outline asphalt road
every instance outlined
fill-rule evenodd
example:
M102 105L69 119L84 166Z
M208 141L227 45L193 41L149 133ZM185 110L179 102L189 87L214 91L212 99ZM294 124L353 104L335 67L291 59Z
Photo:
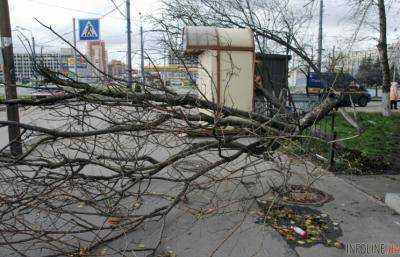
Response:
M354 257L354 255L349 255L343 250L319 245L309 248L298 247L294 249L287 244L276 231L267 226L255 224L257 209L253 201L237 200L248 196L249 190L254 192L266 190L270 181L277 181L282 177L272 172L267 172L260 174L259 171L271 169L271 163L265 162L255 166L251 166L244 171L247 182L255 181L250 187L229 182L220 184L212 192L216 191L219 206L223 206L217 212L200 218L197 214L186 211L200 208L207 209L208 193L200 190L188 196L188 202L180 205L169 215L166 221L165 232L161 249L173 251L178 256L185 257L189 256L198 257L210 256L219 257L248 257L252 256L267 257ZM332 195L334 199L318 209L329 215L333 219L339 223L343 231L341 239L344 243L398 244L400 240L400 216L395 216L383 203L364 191L343 179L321 169L316 169L314 176L321 176L314 186ZM124 247L142 244L153 247L162 227L161 220L148 223L139 230L128 234L119 240L112 243L112 247ZM61 122L48 123L47 119L50 114L38 109L32 109L21 112L21 122L51 126L59 126ZM313 164L307 163L299 163L293 167L294 175L291 183L300 183L305 181L307 172ZM152 185L155 191L172 191L170 186L166 182ZM239 160L226 166L221 170L234 170L243 164L244 160ZM1 143L7 142L6 128L1 128ZM206 157L209 161L217 157L210 152ZM0 248L0 256L14 256L5 252ZM2 111L0 118L5 120L5 113ZM143 256L141 252L128 256ZM149 201L149 205L158 204ZM377 255L362 255L366 257Z
M46 111L41 110L37 108L32 108L26 109L20 108L20 121L23 123L33 124L44 123L48 115L48 112ZM0 128L0 148L2 148L8 144L8 127L4 127ZM5 109L0 110L0 120L6 121L7 119L7 114Z

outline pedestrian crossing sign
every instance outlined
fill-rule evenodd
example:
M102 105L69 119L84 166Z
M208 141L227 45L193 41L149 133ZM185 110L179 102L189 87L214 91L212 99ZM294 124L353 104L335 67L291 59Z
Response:
M91 41L100 40L100 24L99 19L80 19L79 22L79 40L82 41Z

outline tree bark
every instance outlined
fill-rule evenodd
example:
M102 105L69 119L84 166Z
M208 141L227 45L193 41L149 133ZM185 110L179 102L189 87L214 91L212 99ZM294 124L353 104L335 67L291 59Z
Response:
M390 70L388 58L387 47L387 37L386 28L387 30L386 21L385 0L378 0L379 18L379 25L380 35L378 45L377 45L379 53L380 61L382 69L383 77L383 81L382 92L383 90L382 99L382 113L385 117L390 115L389 95L390 89Z

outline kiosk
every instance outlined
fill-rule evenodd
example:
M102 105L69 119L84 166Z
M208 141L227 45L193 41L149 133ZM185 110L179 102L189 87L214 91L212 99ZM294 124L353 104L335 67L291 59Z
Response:
M199 69L198 73L197 86L202 96L207 100L215 103L221 107L229 107L245 111L252 112L254 105L254 89L253 89L255 57L255 48L252 30L246 28L242 29L221 28L209 27L186 27L183 33L183 46L185 53L199 56ZM205 110L200 110L201 112L210 114L210 112Z

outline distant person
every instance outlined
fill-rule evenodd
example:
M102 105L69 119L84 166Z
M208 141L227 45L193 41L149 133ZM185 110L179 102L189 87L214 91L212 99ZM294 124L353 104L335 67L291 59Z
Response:
M399 97L397 89L397 82L393 82L391 83L390 94L390 101L391 109L398 109L397 104L397 100L398 102Z

